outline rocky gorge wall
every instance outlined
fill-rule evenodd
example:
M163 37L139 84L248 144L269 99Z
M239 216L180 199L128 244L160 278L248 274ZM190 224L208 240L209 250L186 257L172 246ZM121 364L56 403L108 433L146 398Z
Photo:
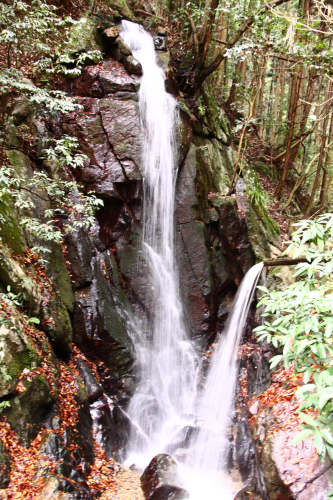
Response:
M2 412L23 447L29 447L43 429L48 429L40 444L39 453L53 456L57 464L56 470L42 469L42 475L54 484L54 498L62 491L69 498L92 498L95 493L87 482L94 460L93 437L97 436L107 456L122 459L130 425L123 411L135 389L135 351L130 333L134 317L150 318L152 314L149 272L142 258L140 234L142 211L142 163L138 101L141 67L118 37L119 30L113 20L88 12L82 17L73 34L73 52L100 49L106 54L99 64L85 66L80 77L62 83L82 107L77 112L49 120L43 119L20 97L7 107L5 143L7 159L18 178L31 179L34 171L43 171L53 178L73 178L86 194L93 190L105 205L97 211L95 224L89 231L81 229L64 237L64 246L50 242L48 262L42 267L28 250L36 244L36 238L20 227L19 220L26 212L18 213L9 197L1 199L0 212L7 222L1 226L0 269L1 292L5 293L8 285L15 294L25 293L25 309L41 320L37 327L32 327L12 305L5 310L16 319L17 329L1 327L5 363L12 379L1 381L1 397L11 403ZM208 85L202 93L209 113L199 121L191 114L184 100L178 97L166 49L165 31L156 29L156 46L164 50L156 52L167 75L167 88L178 100L180 117L177 136L179 150L175 213L176 248L182 298L188 332L204 353L223 327L239 284L247 270L256 262L271 257L279 240L277 227L250 203L246 189L258 183L257 173L246 164L243 170L244 180L238 183L234 195L227 196L236 153L230 144L230 132L227 119L217 106ZM84 166L65 172L59 165L45 162L43 152L51 138L60 138L65 134L78 138L82 153L89 157ZM73 396L79 408L77 420L69 427L59 414L59 402L64 396L60 388L68 369L74 381ZM250 471L244 468L244 480L255 477L259 486L254 493L265 490L262 470L246 423L240 419L238 429L248 436L246 452L252 454ZM25 194L34 204L28 215L40 218L52 202L43 192L37 190ZM3 466L0 487L8 487L10 463L5 447L0 454ZM264 374L259 393L266 388L268 374ZM268 498L283 498L275 496L268 490ZM238 462L245 460L239 451ZM75 453L68 452L75 444ZM255 367L255 354L251 359Z

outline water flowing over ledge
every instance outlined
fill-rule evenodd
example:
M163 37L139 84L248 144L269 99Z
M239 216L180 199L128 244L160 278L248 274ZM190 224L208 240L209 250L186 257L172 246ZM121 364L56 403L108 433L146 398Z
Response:
M224 331L221 335L206 382L206 388L199 398L197 392L197 373L200 368L199 359L195 347L187 336L178 286L178 277L174 254L174 209L177 153L175 141L175 131L178 119L177 104L174 98L165 91L165 76L162 69L158 66L152 37L140 26L123 20L121 36L131 49L135 58L139 60L143 69L139 98L144 170L144 207L142 249L143 258L150 271L154 305L154 315L149 325L141 323L134 340L139 371L140 383L129 405L128 413L132 426L127 463L144 468L156 454L166 451L169 442L185 426L200 422L198 432L194 433L187 452L186 463L179 466L181 474L192 500L201 499L208 494L210 499L232 499L236 491L226 472L226 456L228 452L227 432L233 407L237 374L237 351L257 282L264 264L257 264L248 271L238 291Z
M136 352L140 373L141 383L131 401L128 411L134 429L130 441L129 462L145 466L154 455L162 450L175 433L187 423L186 415L192 413L196 392L196 371L198 363L197 355L186 334L181 303L179 298L178 279L174 256L174 209L177 151L175 141L175 130L178 120L177 101L165 91L165 76L163 70L158 66L152 37L141 26L123 20L121 36L130 47L135 58L139 60L143 69L139 97L139 103L142 132L144 175L143 258L150 271L154 315L149 325L141 325L141 334L136 336Z

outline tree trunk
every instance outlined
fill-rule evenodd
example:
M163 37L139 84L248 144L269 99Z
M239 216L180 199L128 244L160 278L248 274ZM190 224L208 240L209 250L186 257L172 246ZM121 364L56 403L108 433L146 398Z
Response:
M291 92L291 96L289 118L289 130L288 134L286 151L283 168L281 173L279 182L275 192L275 197L280 198L284 185L289 166L291 145L294 133L294 127L297 107L300 89L301 80L302 72L302 68L299 68L297 75L294 78L292 87Z
M324 117L322 129L322 138L316 174L309 201L306 209L303 217L308 217L312 209L315 198L319 185L324 156L325 153L327 128L329 120L329 116L330 100L329 100L324 107L323 110ZM326 102L332 96L333 81L329 79L329 85L326 94Z
M332 155L332 148L327 148L325 160L324 172L322 182L320 196L320 208L323 209L325 205L330 189L331 176L329 174L329 170L331 165ZM331 117L329 134L328 143L333 142L333 118Z

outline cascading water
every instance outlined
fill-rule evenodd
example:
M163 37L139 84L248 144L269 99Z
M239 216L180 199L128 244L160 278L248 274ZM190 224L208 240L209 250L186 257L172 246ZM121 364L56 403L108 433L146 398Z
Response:
M238 370L237 363L237 352L249 310L260 274L263 268L263 262L252 267L245 276L238 290L224 330L219 340L206 381L206 386L201 398L197 413L202 423L198 435L192 440L183 474L187 488L191 494L191 500L202 500L205 496L211 500L227 500L233 497L232 489L225 485L225 476L219 483L218 472L226 469L226 462L229 445L227 434L228 426L230 425Z
M141 382L129 405L128 413L133 425L128 461L144 467L154 455L162 451L164 446L179 429L186 425L186 414L192 413L196 392L196 372L198 361L195 350L186 335L178 289L178 277L174 259L174 209L175 183L177 174L175 132L178 121L177 101L165 91L165 76L163 70L158 66L152 37L141 26L123 20L121 36L143 68L139 97L139 105L142 130L144 175L143 253L151 274L150 278L154 299L152 320L150 324L141 326L140 336L136 335L135 341ZM142 332L144 327L147 333Z
M143 469L156 454L165 451L165 447L178 430L194 421L187 418L195 410L201 423L199 431L192 441L188 451L186 464L181 466L181 473L193 500L208 498L212 500L228 500L234 497L235 488L227 483L227 475L222 473L226 466L226 455L228 448L227 430L232 412L237 374L237 351L257 282L263 267L263 263L253 266L246 275L238 291L225 329L220 338L206 382L206 388L197 403L196 380L199 363L195 348L186 335L178 287L178 278L174 257L174 205L177 156L176 152L175 133L178 121L177 104L174 98L165 91L163 70L158 66L152 38L141 26L123 20L121 36L130 47L135 58L139 60L143 69L139 98L139 103L142 131L144 176L143 256L149 268L154 299L153 308L153 317L149 325L134 321L139 332L132 331L141 379L137 390L131 400L128 411L133 426L127 463L135 463Z

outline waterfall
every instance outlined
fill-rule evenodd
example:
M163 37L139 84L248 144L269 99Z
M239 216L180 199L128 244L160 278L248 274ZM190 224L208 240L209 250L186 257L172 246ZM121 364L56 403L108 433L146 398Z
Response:
M165 76L163 70L158 66L152 37L141 26L123 20L121 36L143 68L139 97L139 105L142 133L144 206L143 211L143 257L149 269L152 295L152 317L148 324L136 317L133 336L140 376L139 385L129 404L128 412L133 428L130 439L128 464L134 463L143 469L155 455L165 451L168 443L179 430L194 423L192 413L197 413L199 429L192 439L187 455L186 464L180 465L183 478L193 500L208 498L212 500L228 500L234 497L235 486L229 484L226 469L226 457L228 450L228 427L231 423L237 375L237 351L257 282L263 267L262 263L253 266L245 276L238 291L224 331L220 337L206 381L206 387L198 401L196 388L199 365L197 353L186 332L178 286L178 275L174 257L174 212L175 184L177 173L177 153L175 134L179 120L176 100L165 91Z
M128 462L144 467L155 454L160 453L173 435L187 423L186 414L192 413L196 392L196 371L198 364L196 352L186 334L178 287L178 276L174 258L174 210L175 184L177 172L177 151L175 137L175 131L179 120L176 100L165 91L165 75L162 69L158 66L152 37L141 26L123 20L121 36L143 68L139 96L139 107L142 131L144 172L143 179L144 197L143 220L143 257L150 271L150 281L153 298L152 310L153 314L149 325L141 325L140 335L135 335L136 354L141 380L128 408L128 413L133 425Z
M211 500L226 500L233 497L229 486L225 486L226 480L222 475L222 485L218 481L218 471L226 470L229 445L227 433L231 420L238 371L237 360L237 352L249 310L260 274L263 268L263 262L252 267L244 277L238 290L224 330L220 337L206 381L205 389L202 395L197 413L202 423L198 435L192 440L187 459L187 466L182 472L187 483L187 488L191 493L191 500L201 499L205 496Z

